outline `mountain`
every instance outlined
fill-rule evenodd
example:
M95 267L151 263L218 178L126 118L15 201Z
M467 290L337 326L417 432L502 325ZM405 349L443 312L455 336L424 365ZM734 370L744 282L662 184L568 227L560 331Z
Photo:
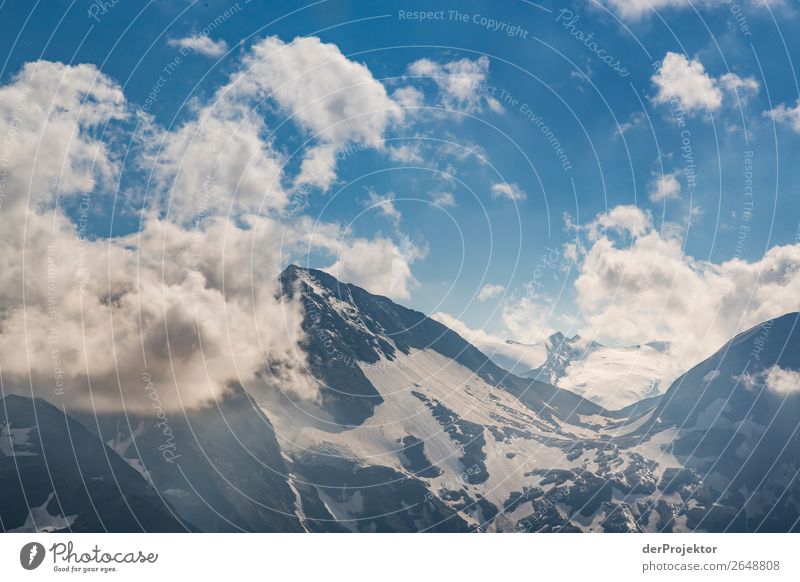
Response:
M523 362L536 361L534 368L517 372L521 377L541 380L576 393L611 410L617 410L636 402L662 393L682 370L678 361L670 355L668 342L651 342L641 345L622 347L609 347L592 340L587 340L577 335L567 337L558 331L539 344L529 345ZM522 362L510 363L518 369ZM526 356L537 355L538 359Z
M389 524L375 522L374 515L396 514L435 501L434 513L444 522L417 521L417 529L426 530L448 524L495 531L749 531L797 529L795 524L768 517L767 496L787 485L786 514L796 519L800 511L795 505L790 462L774 452L760 458L777 469L761 485L747 481L758 502L735 506L736 499L722 484L734 475L709 469L685 449L699 438L687 423L698 417L685 403L705 403L709 396L693 381L700 370L717 365L718 354L675 381L662 397L650 397L613 412L565 390L542 381L521 378L505 371L454 332L430 318L318 271L290 266L281 277L284 295L301 301L305 309L309 367L320 386L320 399L315 405L286 405L292 399L263 392L256 400L270 414L278 434L285 435L285 450L295 473L316 493L332 518L349 529L385 529ZM797 318L796 314L763 325L773 330L768 341L798 352L797 338L783 322ZM770 380L762 371L776 365L763 349L759 368L734 390L746 390L745 396ZM742 397L745 427L778 409L746 408L747 397ZM719 353L731 352L732 369L747 363L744 353L725 347ZM350 476L366 472L385 472L384 482ZM414 482L396 503L395 482ZM797 408L780 425L797 427ZM737 437L739 455L752 444ZM420 485L429 493L423 497L412 491ZM784 431L770 441L773 445L788 434ZM382 496L377 491L388 488L393 494ZM745 517L729 514L733 506ZM456 515L442 518L446 508ZM665 346L647 346L657 352ZM708 406L719 406L717 397Z
M204 531L227 532L253 531L260 532L298 532L304 530L297 515L298 494L290 484L290 475L273 427L269 419L239 384L232 384L226 393L210 405L167 414L158 426L156 417L129 413L123 416L106 414L84 419L88 427L93 425L101 438L155 487L182 517Z
M58 531L83 532L172 532L190 531L195 528L180 517L168 501L154 489L148 481L82 425L59 409L39 398L34 399L8 394L0 402L0 526L6 532Z
M244 384L232 383L225 395L209 405L169 415L170 436L146 414L68 415L42 400L6 396L0 443L0 516L3 529L114 531L148 530L365 532L466 531L587 532L800 531L800 441L800 336L797 313L788 314L738 335L709 358L676 378L662 395L648 397L614 411L543 380L512 375L444 324L319 271L291 266L281 274L281 301L299 302L304 311L302 344L308 364L288 382L279 362L267 362L262 374ZM589 347L597 354L603 347L574 338L554 337L547 349L577 362L568 350ZM551 368L539 372L558 375L555 357Z
M523 458L511 442L524 441L532 451L549 438L569 439L574 431L590 431L599 418L618 423L616 418L605 419L603 408L570 392L539 381L520 378L506 372L460 336L437 321L319 271L291 266L280 276L284 298L300 300L305 312L304 328L309 371L319 383L319 400L315 403L293 401L278 385L253 395L273 421L295 474L320 500L335 521L353 529L387 530L388 524L374 516L393 515L418 507L422 513L399 530L454 530L475 529L491 523L516 485L504 477L507 471L514 471ZM347 476L347 488L333 476Z
M674 476L671 485L696 501L686 512L688 527L731 531L800 531L800 353L800 313L791 313L764 323L738 335L707 360L696 366L674 382L639 432L643 434L670 435L669 452L684 468L682 474Z

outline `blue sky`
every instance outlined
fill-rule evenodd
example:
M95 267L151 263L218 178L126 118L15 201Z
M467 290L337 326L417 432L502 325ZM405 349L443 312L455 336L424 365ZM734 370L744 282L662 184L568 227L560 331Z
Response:
M466 335L483 328L495 336L534 342L553 330L579 331L616 343L678 337L692 310L714 315L700 322L692 344L717 341L775 311L793 309L800 200L798 193L800 130L799 90L791 55L800 55L797 8L778 2L717 3L657 0L658 13L636 0L597 2L351 2L158 2L146 4L119 2L36 3L7 1L0 8L1 85L12 85L25 64L41 60L93 65L123 91L127 110L147 113L92 128L120 166L111 183L116 196L98 196L88 228L93 237L126 236L143 228L142 211L177 183L177 177L160 175L147 148L173 139L182 128L201 119L209 103L226 120L242 101L220 103L220 90L242 71L259 74L245 65L269 36L287 44L297 37L318 37L322 46L335 45L344 60L363 64L398 112L390 111L381 121L321 138L319 120L306 118L291 97L247 96L245 119L260 118L255 133L285 162L280 180L286 199L296 196L302 158L320 144L336 149L335 177L304 192L299 215L362 241L391 241L397 262L388 273L375 273L357 244L345 245L346 261L327 242L305 254L295 248L277 257L264 248L264 261L341 269L340 275L427 313L442 312L459 319ZM308 76L318 48L307 45L309 51L282 65ZM339 95L349 115L358 115L362 104L345 91ZM66 196L59 204L77 221L79 198ZM763 262L772 247L788 248L775 264ZM257 205L231 218L239 225L259 210ZM185 212L174 221L191 230L192 216ZM171 62L172 68L153 99L151 94ZM773 273L769 290L762 288L761 273ZM402 278L397 288L384 278ZM420 22L416 11L432 12Z

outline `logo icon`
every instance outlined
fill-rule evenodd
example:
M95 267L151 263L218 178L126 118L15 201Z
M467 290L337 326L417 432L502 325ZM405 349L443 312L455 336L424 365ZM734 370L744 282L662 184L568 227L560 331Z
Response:
M27 570L33 570L40 566L44 559L46 551L43 545L37 542L30 542L23 546L20 552L20 562L23 568Z

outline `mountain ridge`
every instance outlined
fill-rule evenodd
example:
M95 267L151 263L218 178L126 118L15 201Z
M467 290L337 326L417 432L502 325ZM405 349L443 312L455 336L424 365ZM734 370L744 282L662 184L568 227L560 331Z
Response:
M170 420L181 458L173 465L160 459L159 438L143 415L66 415L44 400L8 395L2 401L5 419L0 436L0 486L13 485L13 463L26 463L35 505L29 506L12 490L0 504L0 522L5 529L101 531L100 521L92 520L75 471L89 468L100 478L111 468L125 478L125 490L155 532L179 526L206 531L449 531L606 532L675 531L798 531L800 519L800 437L800 336L797 313L787 314L737 335L706 360L683 372L661 396L649 397L612 411L560 387L508 373L462 336L436 320L318 270L290 266L280 276L280 298L302 303L308 378L319 387L319 397L299 396L266 369L248 384L232 383L223 398ZM41 410L52 465L59 470L58 501L36 455L38 430L31 410ZM126 532L135 526L113 503L114 530ZM81 456L74 470L71 447L76 442ZM101 478L102 499L114 499ZM162 506L177 514L179 522L167 518Z

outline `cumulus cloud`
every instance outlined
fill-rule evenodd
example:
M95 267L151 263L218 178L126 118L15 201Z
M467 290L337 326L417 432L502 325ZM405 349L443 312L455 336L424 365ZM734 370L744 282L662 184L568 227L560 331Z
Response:
M766 377L766 386L768 390L784 396L787 395L800 393L800 372L789 369L784 369L778 366L773 366L769 371Z
M490 64L488 57L484 55L475 60L465 58L455 61L440 63L427 59L421 59L410 64L407 71L409 75L430 78L436 85L439 91L438 101L444 108L472 114L483 111L486 107L495 112L503 111L500 103L486 91L485 86Z
M378 149L382 149L385 129L403 118L403 109L389 97L384 86L374 78L365 65L347 59L335 44L321 42L317 37L298 37L288 44L276 37L269 37L256 44L245 60L241 71L233 76L229 85L220 91L220 98L229 101L257 98L271 98L298 125L309 133L315 144L308 148L296 183L310 183L324 189L331 185L334 175L330 170L336 166L336 149L352 142ZM311 169L321 167L329 169L321 173L313 173Z
M274 300L276 267L254 286L263 294L255 315L247 293L235 293L232 276L223 292L219 261L219 241L234 241L209 227L192 231L150 216L142 233L119 239L89 239L83 222L74 223L53 203L56 197L79 197L82 222L105 190L111 192L120 168L101 130L110 121L121 121L128 116L120 87L92 66L41 62L27 64L11 82L0 89L0 132L4 136L2 159L2 212L0 216L0 251L5 275L0 290L0 366L6 391L34 394L70 407L100 410L153 410L152 398L145 390L145 376L153 381L164 409L199 405L224 392L229 384L264 367L265 355L299 363L291 348L298 329L300 310ZM228 250L228 260L239 255L237 275L245 273L250 247L243 244ZM277 252L281 237L276 232L272 252ZM269 330L284 328L284 340ZM231 223L231 231L244 232Z
M256 229L243 230L238 224L212 217L204 227L188 228L158 218L156 211L148 213L142 232L124 238L94 239L87 236L85 221L105 191L111 193L121 168L102 129L129 117L121 88L91 65L67 65L42 61L28 64L0 92L0 132L3 136L0 248L5 278L0 286L0 367L5 391L36 395L82 409L153 411L153 397L145 390L146 380L152 381L163 409L198 406L224 393L230 383L250 378L272 358L286 362L285 369L302 368L302 355L293 349L299 330L300 308L275 300L277 264L256 273L254 281L237 281L249 273L251 247L245 241ZM54 203L57 196L78 198L81 216L75 223ZM282 233L273 224L271 235L257 242L272 255L281 249ZM293 237L298 245L305 240L305 228ZM256 289L258 309L253 310L251 290ZM236 268L223 277L225 261Z
M228 50L228 44L222 39L215 41L208 36L209 35L194 35L177 39L171 39L168 43L169 46L177 47L184 50L182 52L193 52L211 58L217 58L223 56Z
M411 265L417 260L425 256L426 250L414 244L409 239L403 239L398 247L392 240L378 238L368 241L363 239L343 242L338 245L338 256L336 262L324 269L338 279L356 284L374 293L398 300L406 300L410 298L411 290L419 285L412 273Z
M647 121L647 116L642 112L636 112L632 113L629 117L628 121L619 124L615 132L615 136L621 136L634 129L646 127Z
M583 336L614 345L638 345L657 340L670 342L668 360L675 369L685 369L709 356L738 333L765 321L800 309L800 243L773 247L760 259L752 262L737 258L719 263L694 258L685 252L679 227L667 223L657 228L650 212L628 205L611 208L584 226L568 225L576 231L576 240L564 246L564 256L578 273L571 285L577 306L574 322L554 311L551 299L540 293L512 294L503 301L501 315L502 335L527 344L536 343L553 332L557 322L564 322ZM498 337L467 330L462 334L489 349L497 345Z
M178 220L189 220L200 211L263 212L282 209L289 199L282 185L286 160L275 148L263 119L251 108L262 100L271 100L309 135L309 145L304 151L294 185L306 191L309 187L328 188L335 180L338 160L352 143L358 144L356 152L369 147L382 149L386 127L402 118L402 109L388 97L385 89L364 65L348 60L335 45L322 43L318 38L308 37L285 43L277 37L268 37L254 45L240 67L216 93L210 103L200 108L196 117L176 131L165 132L154 141L156 149L149 164L156 169L155 175L170 192L169 211Z
M158 149L147 164L154 169L153 175L161 189L168 193L167 204L170 216L182 223L211 213L252 213L283 208L289 198L281 185L283 158L262 136L265 130L264 121L252 115L234 118L214 105L201 109L199 117L170 132L164 132L161 140L157 140Z
M3 290L4 299L18 302L3 315L0 351L6 390L36 393L52 401L57 398L72 409L153 411L152 396L145 391L146 382L151 380L165 411L202 405L224 394L231 382L248 383L270 360L290 362L302 369L303 358L295 348L301 312L297 306L280 304L274 297L277 289L273 277L254 280L258 309L254 310L246 294L238 295L214 285L214 279L225 266L218 263L213 266L205 251L220 246L214 230L187 232L151 219L144 234L126 240L86 241L76 236L67 219L56 215L57 230L53 229L54 217L29 212L25 264L15 266L26 274L24 288ZM22 259L16 241L2 251L13 263ZM192 264L189 248L205 258ZM249 253L249 247L227 250ZM245 263L244 257L232 261Z
M92 65L70 66L54 62L38 61L26 64L10 83L0 88L0 166L0 199L6 216L12 206L16 208L53 203L56 196L69 197L111 184L117 168L117 162L105 142L92 137L92 132L101 130L107 123L127 117L124 97L119 87Z
M595 241L610 232L623 235L629 235L635 237L640 236L653 228L652 216L650 212L633 205L619 205L597 216L593 221L581 228L587 235L590 241Z
M636 20L648 15L655 11L673 8L687 8L693 5L692 0L604 0L604 3L617 12L623 18L631 20ZM695 0L694 5L702 4L702 0L699 1Z
M430 316L457 333L462 337L505 368L514 373L523 373L542 364L546 356L541 346L533 346L509 341L497 335L489 333L482 329L473 329L459 319L445 312L436 312Z
M668 104L675 101L687 112L693 112L699 110L717 110L722 104L722 92L713 78L707 74L701 62L697 60L690 60L684 55L668 52L664 58L659 69L652 77L652 81L656 86L658 91L653 100L656 104Z
M0 291L0 363L5 391L38 395L76 409L153 411L151 381L164 410L205 405L225 392L233 382L247 385L268 370L278 385L301 398L316 399L316 385L305 371L300 305L279 299L277 277L281 266L305 251L335 259L330 271L393 297L407 297L416 282L409 266L425 252L409 241L356 238L336 223L316 223L301 215L282 213L287 206L285 157L269 138L269 127L252 111L252 102L270 98L317 138L306 159L335 159L337 148L352 142L382 149L384 130L401 112L363 65L346 60L336 48L312 38L288 44L267 38L209 102L193 105L193 116L176 129L160 128L146 113L138 113L148 135L134 142L136 170L152 175L140 231L123 237L89 238L83 222L75 222L54 202L72 197L90 212L99 196L117 187L121 169L113 134L127 136L133 125L121 87L92 66L44 62L28 63L0 92L0 256L5 272Z
M764 113L765 116L771 118L776 122L786 124L795 132L800 133L800 98L793 107L782 104L779 105L775 108Z
M491 186L491 193L494 198L506 198L513 201L521 201L526 199L527 197L526 193L516 184L512 183L503 182L501 183L496 183Z
M619 207L597 219L592 227L587 229L587 245L578 245L578 275L574 284L577 299L585 320L584 335L591 337L610 337L624 343L640 343L655 339L672 341L687 362L691 363L707 356L740 331L769 319L800 308L800 245L773 246L759 261L750 262L736 258L719 264L693 258L685 253L677 229L655 229L650 215L629 207ZM628 217L614 222L617 230L622 230L625 237L611 238L600 225L609 221L604 216Z
M757 91L759 86L754 78L742 78L733 73L727 73L718 78L710 76L701 62L695 59L689 60L685 55L668 52L662 61L661 65L651 79L658 90L652 101L658 105L677 104L688 113L719 110L723 103L725 91L745 97L750 93Z
M668 199L674 199L679 198L681 191L681 184L678 178L681 172L675 172L671 173L656 175L651 183L650 190L648 196L651 202L658 203Z
M465 339L486 353L490 353L498 346L505 343L503 339L488 333L482 329L472 329L459 319L445 312L436 312L431 315L431 318L436 320L448 327L460 335Z
M527 292L520 297L512 296L502 305L501 321L507 336L521 342L530 344L540 342L558 330L553 327L555 317L551 308L546 302L537 298L535 294Z
M497 284L485 284L479 291L477 297L479 301L486 301L493 298L498 296L505 291L505 286Z
M546 361L547 353L543 343L529 344L510 341L504 338L481 329L473 329L457 318L445 312L436 312L431 317L457 333L506 370L515 374L523 374L542 365Z

